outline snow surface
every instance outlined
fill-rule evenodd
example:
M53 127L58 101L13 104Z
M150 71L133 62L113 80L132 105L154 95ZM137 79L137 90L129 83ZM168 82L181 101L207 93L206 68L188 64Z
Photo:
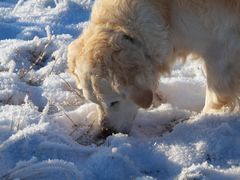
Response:
M98 142L92 139L97 132L96 113L96 105L84 100L75 88L74 81L66 71L66 63L67 45L80 34L88 20L93 0L0 0L0 179L136 179L140 180L169 179L240 179L240 117L236 114L229 114L209 115L200 113L204 104L205 88L205 78L202 72L200 64L196 61L189 61L184 65L177 63L174 67L171 77L162 77L160 84L161 90L169 102L155 109L149 110L140 110L130 135L116 134L109 137L104 141Z

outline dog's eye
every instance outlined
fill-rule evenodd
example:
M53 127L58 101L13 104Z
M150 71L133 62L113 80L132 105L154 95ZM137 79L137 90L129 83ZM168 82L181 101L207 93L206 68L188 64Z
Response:
M114 107L118 105L120 102L118 101L114 101L110 103L110 107Z
M135 41L134 38L131 37L131 36L124 34L123 37L123 39L130 41L132 43L136 42Z

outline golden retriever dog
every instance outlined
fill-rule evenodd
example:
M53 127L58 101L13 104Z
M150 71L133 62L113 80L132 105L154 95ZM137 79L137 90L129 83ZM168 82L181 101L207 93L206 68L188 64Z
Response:
M171 66L177 58L184 58L191 53L201 57L207 79L206 97L204 111L205 112L233 111L239 108L240 81L240 0L96 0L92 10L90 22L84 30L80 37L69 45L68 54L68 61L69 69L76 79L78 88L82 89L84 97L99 105L100 121L103 133L119 132L128 133L130 130L138 108L148 108L154 103L158 103L159 94L158 89L159 79L161 75L170 72Z

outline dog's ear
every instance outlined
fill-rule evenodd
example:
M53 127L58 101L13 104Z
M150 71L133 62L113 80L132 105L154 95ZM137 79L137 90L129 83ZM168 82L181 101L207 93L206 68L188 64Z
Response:
M77 39L71 43L68 47L68 52L67 56L68 62L68 69L70 73L74 73L74 72L76 65L76 60L78 56L80 56L82 48L83 48L83 42L82 38L79 38Z
M142 87L140 86L134 86L130 88L128 94L129 98L136 104L140 107L146 109L150 107L152 103L153 99L153 94L151 89Z
M82 52L84 42L83 44L83 38L79 38L77 39L71 43L68 47L67 61L68 63L68 71L74 76L77 83L78 88L80 85L80 80L77 73L76 72L77 64L77 60L80 56Z

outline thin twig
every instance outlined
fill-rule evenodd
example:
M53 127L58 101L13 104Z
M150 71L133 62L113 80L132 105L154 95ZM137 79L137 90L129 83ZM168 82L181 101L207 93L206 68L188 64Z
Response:
M53 71L58 60L58 58L57 60L54 56L52 59L54 59L54 63L49 73L48 72L48 76L52 74Z
M71 131L69 135L71 136L77 131L78 127L78 126L74 128L72 132Z
M11 99L13 98L14 94L10 95L6 101L6 104L9 104Z
M49 42L44 46L44 48L38 56L37 58L31 65L27 70L23 71L19 78L21 79L25 77L34 67L36 65L40 63L44 58L46 54L46 50L50 44L51 42L51 40L47 41Z
M69 90L75 92L77 96L78 95L81 99L85 99L81 93L80 94L79 90L73 87L68 83L70 82L68 82L58 74L56 75L63 81L64 81L67 86L68 86Z
M88 135L90 133L90 129L91 131L95 122L95 120L87 127L89 127L87 131L85 132L74 141L77 141L79 140L86 135Z
M62 106L58 106L62 111L66 117L70 120L73 125L73 127L77 127L77 125L65 111L63 107Z

